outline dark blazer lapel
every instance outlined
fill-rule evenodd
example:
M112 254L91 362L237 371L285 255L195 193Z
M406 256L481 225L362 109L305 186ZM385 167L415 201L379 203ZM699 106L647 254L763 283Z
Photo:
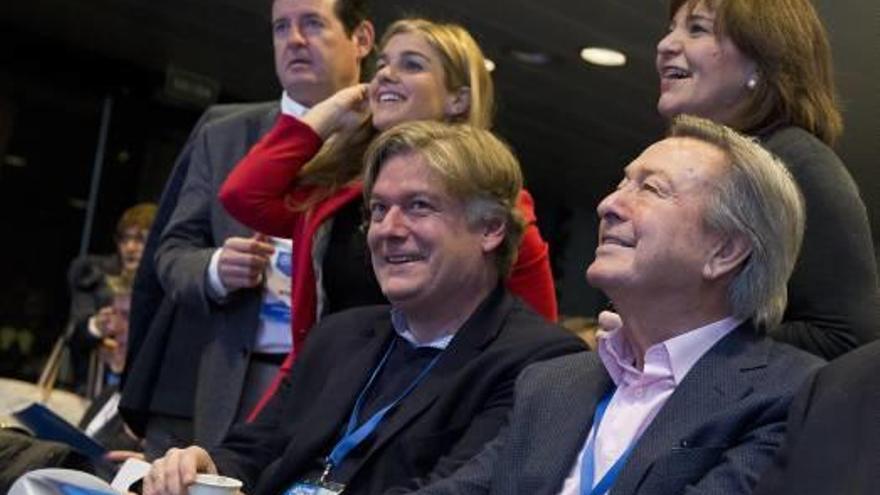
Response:
M410 395L385 419L385 423L376 432L377 436L371 444L368 453L361 458L361 463L351 472L355 473L377 451L419 415L424 410L431 405L440 393L455 382L451 379L459 370L476 356L498 335L502 324L513 303L513 299L499 286L484 302L458 332L440 357L436 365Z
M328 368L335 368L329 380L325 383L318 397L305 398L305 402L318 401L322 403L321 407L312 408L312 414L302 418L289 442L285 457L284 465L291 466L303 465L314 458L328 455L342 433L348 421L358 395L368 381L370 374L380 360L387 347L392 330L388 318L383 317L367 328L349 342L349 348L336 350L342 352L338 355L328 355ZM296 381L295 368L292 377ZM315 449L327 449L326 453Z
M553 371L557 375L551 380L542 380L539 386L545 386L549 382L555 384L540 393L541 404L528 412L535 433L541 437L525 439L528 459L522 467L524 479L538 480L545 479L547 483L532 492L551 494L558 493L582 450L592 425L593 415L598 402L614 384L595 352L588 352L566 357L573 365Z
M634 493L654 463L663 456L667 455L675 448L686 447L690 434L705 426L707 417L750 394L753 388L753 377L748 372L767 366L769 346L767 341L758 336L750 323L744 323L725 337L708 351L694 366L640 438L612 491L613 495Z

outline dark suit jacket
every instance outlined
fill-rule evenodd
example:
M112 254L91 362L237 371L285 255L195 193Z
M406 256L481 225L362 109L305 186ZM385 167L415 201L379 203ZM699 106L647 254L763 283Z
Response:
M422 383L397 406L364 447L368 452L354 461L346 494L378 494L394 487L414 488L451 472L478 452L485 443L493 438L504 423L512 405L515 377L530 362L584 350L584 344L570 333L545 321L502 289L496 290L463 326ZM393 334L387 305L352 309L326 318L311 332L303 353L296 361L291 377L254 423L235 427L220 447L211 453L221 473L244 480L246 494L279 494L315 467L315 461L324 458L336 443L357 396L386 349Z
M235 291L222 305L212 302L206 293L205 275L211 254L230 236L250 236L252 232L231 218L217 201L217 193L227 174L257 140L270 129L278 113L279 103L275 101L260 104L225 106L209 110L183 151L164 192L155 224L148 240L136 280L132 306L129 367L120 408L127 422L140 434L152 414L194 419L195 439L181 439L188 443L194 440L204 445L214 445L224 436L234 418L241 394L249 354L256 330L260 299L258 290Z
M789 429L785 446L771 468L759 484L756 494L767 495L807 494L836 494L857 495L878 493L880 489L880 379L880 341L851 352L828 365L803 387L793 402L789 419Z
M638 441L612 490L612 494L668 495L681 493L732 494L748 493L763 470L769 463L784 434L786 413L793 391L822 363L819 359L784 344L779 344L756 334L748 323L732 332L709 350L694 366ZM452 477L418 493L431 494L450 494L549 495L558 493L582 449L592 425L592 416L597 403L613 384L596 352L562 357L529 367L518 380L515 406L508 431Z

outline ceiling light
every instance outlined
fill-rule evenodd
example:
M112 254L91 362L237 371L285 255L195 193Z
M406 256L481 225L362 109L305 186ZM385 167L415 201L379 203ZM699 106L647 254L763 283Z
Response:
M582 59L589 63L602 66L621 66L626 64L626 56L621 52L612 49L597 47L587 47L582 49L580 54Z

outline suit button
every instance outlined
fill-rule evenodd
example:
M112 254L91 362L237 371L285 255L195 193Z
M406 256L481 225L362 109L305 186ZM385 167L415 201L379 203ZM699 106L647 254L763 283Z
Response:
M685 439L680 442L680 446L683 448L688 448L690 447L690 443L689 441Z

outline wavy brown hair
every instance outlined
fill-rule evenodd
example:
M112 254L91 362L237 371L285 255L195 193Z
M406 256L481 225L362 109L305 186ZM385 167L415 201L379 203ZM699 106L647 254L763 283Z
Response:
M755 62L759 70L758 86L750 93L748 102L729 125L743 132L752 132L780 123L802 127L829 145L833 145L844 129L835 91L831 50L826 31L814 7L809 0L670 0L668 17L672 19L681 7L693 10L702 4L715 13L719 35L728 36L741 52Z

